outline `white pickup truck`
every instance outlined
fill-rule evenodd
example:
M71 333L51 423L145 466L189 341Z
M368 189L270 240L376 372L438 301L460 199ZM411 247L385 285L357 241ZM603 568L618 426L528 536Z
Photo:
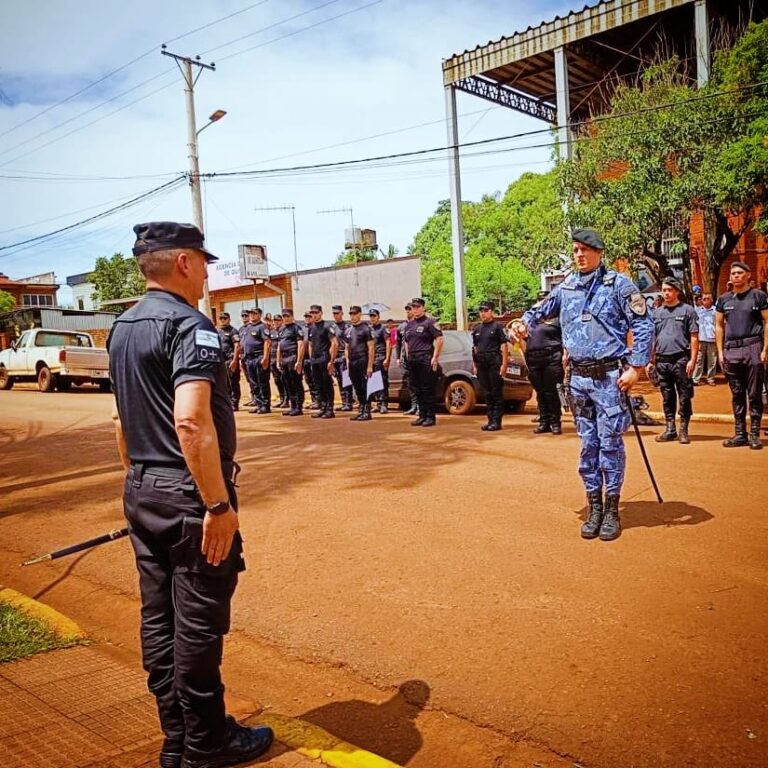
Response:
M15 382L36 381L41 392L68 391L71 386L89 382L96 383L102 391L109 392L110 386L107 349L95 347L92 337L84 332L34 328L23 332L10 348L0 352L0 390L10 390Z

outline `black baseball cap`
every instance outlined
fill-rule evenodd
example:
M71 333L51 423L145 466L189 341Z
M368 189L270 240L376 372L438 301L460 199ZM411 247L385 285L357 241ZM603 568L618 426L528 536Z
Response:
M133 246L133 255L137 257L143 254L155 251L186 248L192 248L203 253L208 263L218 261L218 258L204 247L204 237L200 230L194 225L186 223L168 222L150 222L136 225L132 228L136 236L136 240Z
M675 289L679 292L682 292L682 286L678 279L673 276L668 276L662 279L662 286L667 285Z
M374 308L371 308L368 313L369 316L380 316L380 312Z
M352 314L361 313L362 311L361 307L357 305L351 305L349 309L350 314Z
M494 306L491 302L485 301L479 305L479 310L494 310Z
M730 264L730 269L739 268L746 272L751 273L751 269L747 263L742 261L735 261Z
M332 310L335 314L335 312L343 312L343 309L341 305L334 305L332 306Z
M598 250L604 250L605 248L604 242L600 235L593 229L589 228L582 228L578 229L575 229L572 234L572 242L578 242Z
M422 298L418 297L417 298L413 298L410 302L412 306L425 306L426 301Z
M254 308L249 309L249 313L257 313L261 314L262 312L261 308L257 307L252 307Z
M309 311L312 312L322 312L322 306L317 304L314 304L310 306Z
M245 317L249 315L249 310L245 309L244 309L240 312L240 315L241 317Z
M406 310L411 310L413 307L412 302L411 304L410 302L406 304L404 308Z
M286 315L293 316L293 312L292 308L287 307L283 307L281 311L281 313L284 317Z

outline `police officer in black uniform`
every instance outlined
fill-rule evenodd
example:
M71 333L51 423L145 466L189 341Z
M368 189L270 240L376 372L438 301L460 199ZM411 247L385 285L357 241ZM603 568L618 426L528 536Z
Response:
M435 393L440 354L443 346L443 336L442 331L434 319L426 315L424 298L415 298L411 301L413 318L407 323L404 337L408 361L408 372L416 393L418 404L418 418L411 422L412 426L433 427L436 423L436 410Z
M502 325L494 316L492 302L482 302L479 308L481 323L474 327L471 334L473 343L472 354L477 376L485 396L487 411L487 423L480 428L484 431L501 431L502 421L504 407L503 392L504 376L508 361L508 350L506 334Z
M401 367L403 378L403 385L408 389L410 400L409 408L403 412L407 415L416 415L418 410L416 393L410 376L408 375L407 352L404 339L407 324L413 317L412 306L409 302L404 308L406 313L406 320L398 325L397 337L396 360Z
M220 669L224 635L229 629L231 599L243 564L234 481L236 433L220 337L210 320L195 309L207 275L207 263L217 259L204 248L202 233L191 224L156 222L134 226L137 239L132 250L147 281L147 294L114 322L108 341L110 372L115 398L114 418L119 452L127 473L124 488L124 508L136 557L142 602L142 653L150 690L155 695L164 739L159 763L163 767L208 768L253 760L268 750L273 734L267 727L243 727L226 715Z
M223 311L219 317L220 326L218 330L223 355L226 363L231 395L232 410L238 411L241 397L239 364L240 350L240 343L238 331L230 324L230 315Z
M655 340L651 362L647 368L650 376L652 364L656 366L666 422L665 431L654 439L658 442L678 440L682 444L689 444L689 424L692 413L692 403L694 388L692 376L695 369L699 344L698 317L693 307L680 301L682 286L676 278L669 276L662 280L662 306L653 310L652 314L655 330ZM675 414L678 398L680 421L679 434L676 427Z
M341 411L351 411L353 400L353 390L351 386L344 387L342 372L346 364L345 357L346 333L349 323L343 319L343 310L341 305L333 305L332 309L334 322L336 328L338 345L336 359L334 365L334 374L340 394L341 404L337 409Z
M256 384L250 379L244 357L243 346L242 341L245 337L245 333L250 322L250 314L247 309L243 309L240 314L241 320L241 325L238 329L238 335L240 339L239 358L240 370L242 370L249 388L250 398L245 406L256 406Z
M369 309L369 315L371 332L374 342L374 371L381 371L383 383L383 389L371 397L377 400L377 409L379 413L384 414L388 413L389 389L388 373L391 356L391 347L388 329L381 323L380 314L376 309Z
M305 395L302 379L306 346L304 329L295 323L292 308L282 308L283 327L279 330L279 342L277 360L277 364L280 369L290 407L289 411L283 411L283 416L289 416L293 417L302 415Z
M367 395L367 382L373 372L375 348L370 326L362 320L362 310L360 306L352 305L349 311L351 323L346 332L346 342L345 353L347 367L358 402L358 414L350 419L354 421L363 421L372 420L371 411Z
M262 322L262 313L260 308L256 307L250 310L250 322L241 340L246 367L249 376L255 385L255 407L249 413L268 414L271 410L271 390L269 372L271 342L267 326Z
M562 408L557 385L562 386L564 379L562 333L559 317L555 316L539 322L530 332L526 341L525 358L531 384L536 392L539 416L537 427L533 430L535 434L551 433L558 435L562 433L561 419L562 415ZM537 305L545 300L549 294L545 291L540 291L537 295Z
M750 287L751 268L744 262L736 261L731 264L730 279L733 290L721 295L716 304L716 340L719 362L725 373L732 393L732 404L735 420L735 435L722 443L726 447L748 446L754 450L761 450L760 430L763 411L762 393L765 365L768 361L768 295L763 291ZM747 404L751 420L749 437L746 428L746 418Z
M271 343L270 350L270 370L279 395L279 401L276 407L283 408L288 406L288 401L285 390L280 369L277 364L277 353L279 341L279 331L282 326L282 315L278 312L273 316L269 331Z
M313 414L313 418L319 418L330 419L335 417L334 410L334 395L332 374L338 347L338 341L334 324L323 320L321 305L313 304L310 308L312 322L309 331L309 357L312 368L312 378L316 386L319 409L317 413Z
M310 410L315 410L319 409L317 386L312 373L312 366L309 358L309 354L307 353L304 361L303 370L304 381L306 382L306 386L310 394ZM304 315L304 332L305 350L308 351L309 339L309 335L313 321L311 312L308 310Z

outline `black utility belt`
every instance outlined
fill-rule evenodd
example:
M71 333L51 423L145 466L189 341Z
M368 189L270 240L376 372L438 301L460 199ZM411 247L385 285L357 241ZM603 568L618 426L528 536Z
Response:
M578 375L588 377L596 380L605 378L608 372L615 370L619 370L622 366L622 361L614 358L607 358L605 359L571 364L572 372Z
M262 350L255 352L248 352L244 354L244 358L247 359L253 359L258 358L263 356L264 351L262 348Z
M753 336L739 339L726 340L724 345L726 349L743 348L741 347L749 346L754 344L761 343L763 339L762 336Z
M193 484L191 473L187 465L182 462L138 462L131 462L130 466L134 474L134 482L140 482L142 475L184 479L188 478ZM221 460L221 466L225 481L234 484L241 469L240 465L233 460Z
M501 351L477 351L475 354L478 359L483 358L496 358L501 359Z
M655 357L656 361L661 362L676 362L690 356L690 352L681 352L674 354L669 355L657 354Z
M562 354L562 348L558 346L553 346L553 347L541 349L527 350L525 352L525 357L537 357L552 356L556 354Z

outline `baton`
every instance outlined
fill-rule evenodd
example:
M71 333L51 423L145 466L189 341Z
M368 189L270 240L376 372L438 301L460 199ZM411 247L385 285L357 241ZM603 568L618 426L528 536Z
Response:
M117 540L129 534L129 528L115 529L106 534L48 553L27 560L22 563L22 567L53 560L88 549L112 541Z
M659 503L664 503L658 487L647 456L637 421L635 409L630 395L625 393L626 400L630 414L632 423L636 434L642 456L649 476L651 481Z

